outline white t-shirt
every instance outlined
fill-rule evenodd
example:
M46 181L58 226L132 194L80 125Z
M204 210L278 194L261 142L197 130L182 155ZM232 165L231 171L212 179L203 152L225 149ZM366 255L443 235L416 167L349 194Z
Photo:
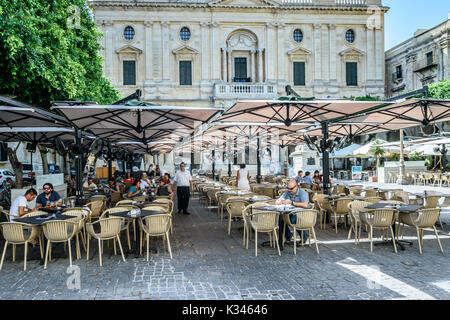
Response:
M10 221L14 221L14 217L19 217L19 207L25 207L26 209L28 201L25 197L26 196L18 196L13 202L10 208L10 212L9 213L10 217Z
M176 174L174 178L174 182L176 182L176 186L185 186L189 187L190 186L191 176L189 171L185 170L184 172L180 170L176 173Z
M141 190L143 190L147 188L148 186L149 188L149 185L146 181L141 179L140 182L140 186Z

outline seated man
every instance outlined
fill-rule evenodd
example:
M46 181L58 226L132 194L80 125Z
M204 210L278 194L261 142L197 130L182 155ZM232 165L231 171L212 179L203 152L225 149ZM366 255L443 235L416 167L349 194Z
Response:
M145 172L141 174L140 185L141 190L145 190L149 188L150 188L151 182L148 178L147 174Z
M303 172L304 171L300 170L298 171L298 175L294 178L298 186L299 185L300 185L301 182L303 177Z
M15 188L15 184L13 180L9 177L7 177L2 184L2 191L0 194L0 201L5 201L3 200L7 199L8 195L10 189Z
M88 191L93 189L97 189L97 185L93 182L93 178L91 177L89 177L87 181L83 184L83 190Z
M308 184L308 188L311 188L313 181L309 171L308 171L304 174L306 175L302 178L301 183L305 183Z
M296 207L303 208L309 208L309 197L307 192L299 188L295 179L291 179L288 183L287 188L288 190L284 192L284 193L276 202L276 204L290 204ZM292 234L289 228L286 228L285 235L287 241L291 240ZM284 226L284 221L282 216L280 214L279 227L282 233ZM290 221L295 224L296 221L296 214L292 214L290 217ZM307 232L303 230L303 238L305 242L307 238Z
M36 208L44 207L48 205L59 206L61 206L62 202L62 199L58 192L54 191L53 186L51 183L47 183L43 185L44 192L40 194L39 195L36 199Z
M9 212L10 220L11 222L14 221L14 218L17 218L26 214L30 212L38 210L35 208L34 210L27 208L27 203L32 201L35 199L37 195L37 191L33 188L27 190L24 196L20 196L15 199L11 205Z

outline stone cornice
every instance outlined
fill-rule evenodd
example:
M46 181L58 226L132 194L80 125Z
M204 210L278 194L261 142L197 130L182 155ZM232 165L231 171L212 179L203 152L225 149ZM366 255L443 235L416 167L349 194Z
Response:
M94 8L99 7L126 7L127 9L147 7L180 7L203 8L228 8L263 9L297 10L306 10L329 11L358 11L367 12L368 6L355 6L333 5L310 5L286 3L280 3L277 5L244 5L222 4L216 3L218 4L191 2L156 2L139 2L133 3L126 1L107 1L95 0L89 2L90 6ZM381 12L384 13L388 11L390 7L380 7Z

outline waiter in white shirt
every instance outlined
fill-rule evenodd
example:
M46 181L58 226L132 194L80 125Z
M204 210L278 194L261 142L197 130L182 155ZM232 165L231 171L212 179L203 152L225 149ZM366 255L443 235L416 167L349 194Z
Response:
M187 210L189 202L190 193L193 189L192 179L189 171L185 171L185 164L183 161L180 165L180 170L176 173L174 178L173 189L177 188L178 209L178 213L181 213L182 210L184 214L190 214Z

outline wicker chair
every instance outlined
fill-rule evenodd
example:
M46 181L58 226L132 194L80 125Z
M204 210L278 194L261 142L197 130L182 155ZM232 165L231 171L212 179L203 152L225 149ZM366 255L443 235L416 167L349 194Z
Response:
M366 207L372 203L365 201L353 201L348 204L350 220L351 220L351 226L348 235L348 241L350 238L352 230L354 231L355 239L355 244L359 245L360 240L361 228L360 210Z
M213 205L216 205L217 202L216 193L221 190L218 188L212 188L214 189L210 189L206 192L207 198L207 208L209 208Z
M174 204L171 198L157 198L156 202L157 202L164 207L167 205L168 207L167 213L169 214L171 218L170 221L170 230L172 235L173 233L173 222L172 224L173 216L173 212Z
M422 254L423 238L423 231L428 228L433 228L434 232L441 251L443 254L443 249L436 229L435 224L440 214L440 208L432 208L428 209L421 209L415 214L399 213L399 222L416 228L420 254ZM402 237L403 235L403 229L402 231Z
M219 194L219 192L217 192L216 195L216 197L218 201L217 215L219 216L220 214L221 222L223 221L223 212L227 199L233 196L234 195L228 194Z
M282 196L287 190L287 188L280 188L282 189L278 189L278 196Z
M273 199L275 196L276 189L272 187L265 187L263 190L265 196L267 196Z
M149 240L150 236L163 236L163 241L167 239L167 245L171 260L173 258L170 243L169 237L169 233L171 216L167 214L156 214L158 215L153 215L142 218L144 219L139 219L140 228L146 233L147 255L147 261L149 261ZM140 249L142 253L142 235L141 240Z
M373 197L377 197L378 195L378 191L375 189L364 190L365 194L364 197L366 198Z
M395 216L396 210L392 209L374 209L376 210L371 210L363 212L360 212L360 216L361 222L366 224L370 227L369 233L370 247L370 251L373 252L373 229L380 229L384 231L391 230L392 240L394 247L395 252L397 253L397 249L393 232L392 226L395 220Z
M353 186L349 188L349 195L357 196L361 196L362 191L362 187L358 186Z
M228 235L230 235L231 229L231 224L232 218L242 218L242 212L249 203L243 200L240 200L228 201L233 199L232 198L231 196L226 203L225 206L226 209L228 214Z
M284 235L286 226L287 225L293 228L293 239L296 239L297 235L297 230L299 230L301 235L302 241L303 246L303 231L307 231L310 235L312 234L314 239L316 248L317 254L319 254L319 250L316 236L314 228L316 222L318 211L310 209L312 210L304 210L292 211L291 214L297 213L296 216L296 224L291 223L289 215L283 215L284 223L285 221L283 233ZM294 253L296 256L296 245L294 242ZM311 248L311 237L309 237L309 245ZM283 248L284 246L284 236L283 238Z
M249 215L249 221L250 227L254 230L255 234L255 256L257 256L258 232L271 233L275 240L278 251L279 256L281 256L278 239L277 237L278 227L279 212L273 211L266 211L262 212L256 212Z
M423 198L424 200L424 204L423 208L426 209L433 208L437 208L439 203L439 198L440 200L441 196L438 196L430 195Z
M91 213L88 219L88 222L92 222L92 219L98 219L103 211L104 209L104 204L103 200L99 199L100 200L93 200L85 204L91 211Z
M120 192L112 192L111 194L110 205L113 206L114 206L121 200L122 196Z
M393 194L392 200L395 200L403 202L405 204L409 204L409 194L411 193L404 191L395 191Z
M380 197L368 197L364 199L364 201L372 203L378 203L383 199Z
M332 211L331 205L328 200L328 195L324 194L316 194L313 199L313 201L315 205L316 210L318 210L320 217L320 229L324 229L326 217L327 212L331 213Z
M79 209L73 208L67 210L63 211L63 215L75 216L76 218L67 219L66 221L71 221L77 223L77 229L75 234L76 242L77 255L77 259L81 259L81 255L79 243L79 236L81 237L83 246L86 251L86 243L85 238L86 234L85 229L85 222L88 216L85 214L85 210L78 208Z
M131 205L133 204L133 200L121 200L117 202L116 205L116 206L127 205Z
M344 195L345 196L346 194L345 189L346 191L346 187L343 185L336 185L333 187L332 194L340 195Z
M263 210L257 210L253 208L258 207L265 206L269 205L266 202L260 201L249 205L245 207L242 211L242 216L244 223L243 241L243 245L248 249L248 245L249 239L251 235L250 216L251 212L252 213L266 212ZM269 233L269 234L271 238L271 233Z
M385 190L381 191L379 189L378 194L378 195L381 199L382 200L388 200L388 193L390 192Z
M114 207L106 210L101 214L100 219L102 219L109 218L111 213L126 212L130 211L130 210L134 209L134 206L128 206L130 207L124 206L120 206L118 207ZM135 219L129 218L124 218L122 222L121 228L121 232L124 231L126 232L127 242L129 250L131 250L131 243L130 239L129 226L131 222L136 220ZM136 232L135 229L134 232ZM114 244L115 246L115 241Z
M134 202L135 201L139 201L142 202L147 201L147 197L145 196L136 196L132 198Z
M88 232L87 251L87 260L89 260L89 237L92 236L93 238L98 240L100 266L102 266L103 242L101 241L113 239L118 242L122 257L122 258L125 263L125 259L122 248L119 235L123 224L123 218L119 217L111 217L104 219L100 219L93 223L86 223L86 227ZM94 230L94 225L100 225L100 232L97 234ZM117 247L114 244L114 250ZM113 253L116 254L116 249Z
M30 228L30 225L24 223L14 222L3 222L5 223L0 223L0 227L5 241L3 252L0 264L0 270L2 270L4 260L8 244L13 244L13 255L12 260L15 261L16 255L16 245L24 245L24 271L26 271L27 259L28 248L28 244L35 239L38 238L41 240L40 233L38 228L31 228L32 232L29 232ZM43 250L42 246L43 242L40 241L41 245L40 248L41 258L43 258Z
M42 226L44 234L47 239L47 246L46 250L45 259L44 269L48 268L47 267L47 262L49 259L49 254L51 259L51 251L52 243L68 243L69 254L70 266L72 266L71 240L79 231L79 222L75 222L66 220L57 220L55 221L48 221L43 223Z
M351 198L340 198L335 201L335 205L331 207L331 210L334 216L335 220L335 228L337 234L337 217L344 217L349 214L348 204L353 201ZM346 227L346 221L344 218L344 223Z

